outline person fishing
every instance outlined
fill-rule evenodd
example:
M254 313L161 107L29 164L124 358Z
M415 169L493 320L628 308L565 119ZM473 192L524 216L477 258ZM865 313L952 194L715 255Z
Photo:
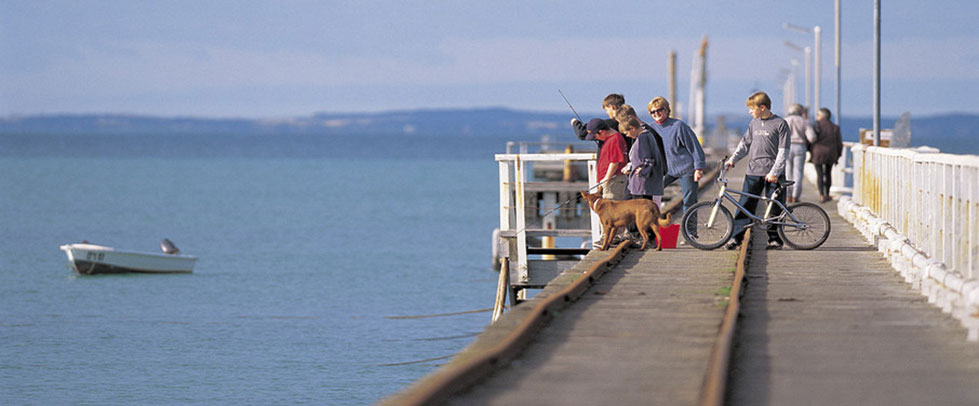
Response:
M602 104L602 108L609 117L606 119L602 119L607 127L618 130L619 124L615 118L618 110L625 102L623 94L611 93L604 98ZM595 134L589 133L586 127L586 123L583 123L577 116L571 120L571 125L575 134L579 140L589 140L596 141L600 150L605 142L596 138ZM631 146L631 139L626 140L626 152Z

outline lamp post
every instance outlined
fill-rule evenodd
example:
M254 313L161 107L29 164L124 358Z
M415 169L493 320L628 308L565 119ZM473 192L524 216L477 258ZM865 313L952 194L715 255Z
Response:
M804 52L805 56L805 74L804 103L807 108L812 108L810 93L811 84L810 80L811 74L811 47L803 47L788 41L785 41L785 45L800 52ZM793 65L797 65L797 61L793 60Z
M796 72L798 65L798 60L792 58L792 69L782 68L779 70L779 74L777 81L782 83L783 115L787 116L791 108L792 104L796 103Z
M834 114L837 116L837 122L839 124L842 116L841 107L841 31L840 27L841 23L841 11L840 0L835 0L835 59L834 57L835 67L836 106Z
M881 22L881 4L880 0L874 0L874 69L873 80L874 84L873 107L873 146L880 146L880 78L881 68L880 64Z
M821 45L820 41L821 35L821 29L818 25L811 28L798 26L787 23L783 23L783 28L787 30L803 33L813 33L814 37L814 44L813 48L815 49L814 64L814 70L813 74L814 78L814 97L813 104L810 108L818 109L820 104L821 70Z

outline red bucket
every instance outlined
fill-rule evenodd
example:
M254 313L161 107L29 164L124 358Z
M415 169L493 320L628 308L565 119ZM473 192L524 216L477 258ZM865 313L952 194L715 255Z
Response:
M667 249L675 249L677 246L677 242L679 234L680 228L679 224L672 224L665 227L660 227L660 232L661 238L662 248Z

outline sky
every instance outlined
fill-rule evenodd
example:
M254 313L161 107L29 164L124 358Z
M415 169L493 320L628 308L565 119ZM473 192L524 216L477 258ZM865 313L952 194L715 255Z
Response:
M388 110L497 107L550 112L571 112L558 92L560 88L580 112L600 112L601 99L608 93L623 93L628 103L643 109L651 98L667 94L667 58L670 50L677 52L677 106L681 111L689 98L690 68L702 37L707 36L707 113L746 114L744 99L757 89L770 93L776 113L785 102L783 86L796 58L797 102L804 103L804 55L784 42L813 47L814 35L785 29L783 24L821 28L821 105L835 111L834 1L697 0L679 1L340 1L114 0L94 1L0 0L0 116L109 113L228 118L298 117L323 112L379 112ZM979 113L979 1L951 0L929 3L918 0L881 0L881 113L891 117L909 111L918 117L956 112ZM841 107L843 116L870 116L873 112L874 0L842 0Z

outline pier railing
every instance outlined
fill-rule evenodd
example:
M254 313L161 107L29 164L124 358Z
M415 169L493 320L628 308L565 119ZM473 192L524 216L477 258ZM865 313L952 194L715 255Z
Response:
M541 288L564 269L573 266L578 259L561 261L561 249L548 244L530 245L531 239L538 242L553 242L554 237L575 237L589 242L598 238L597 216L591 216L587 206L579 203L575 198L579 191L588 189L597 183L595 176L596 157L594 153L543 153L539 154L497 154L495 157L499 164L500 198L500 220L498 236L494 237L500 240L500 256L509 259L510 286L521 288ZM565 181L536 181L527 173L536 169L535 164L552 165L556 163L571 166L584 164L588 182L578 181L574 176L567 176ZM541 259L531 259L530 256L541 256ZM574 247L578 252L582 250L580 246Z
M841 198L839 204L840 213L854 224L888 256L893 266L934 303L963 321L969 331L969 340L979 340L979 319L976 315L979 310L979 156L922 152L911 149L896 149L855 145L853 150L853 198Z

